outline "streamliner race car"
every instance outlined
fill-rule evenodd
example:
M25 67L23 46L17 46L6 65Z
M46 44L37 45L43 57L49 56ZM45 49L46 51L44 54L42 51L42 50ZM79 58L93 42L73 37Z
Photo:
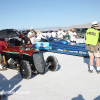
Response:
M66 41L68 40L63 40L55 38L48 38L46 39L41 39L41 41L36 43L36 48L42 50L47 50L48 51L60 53L69 54L80 56L89 57L88 52L85 48L85 44L77 43L73 43Z
M51 71L56 71L58 67L58 62L57 58L53 56L49 56L46 60L46 63L44 60L43 53L38 50L37 50L33 47L29 45L26 45L24 50L22 49L20 49L20 44L19 46L18 43L19 42L19 45L21 41L18 41L17 40L17 45L15 42L15 46L11 46L11 45L4 49L3 48L1 55L2 53L4 63L3 64L7 67L13 69L19 69L20 72L22 77L26 79L32 78L31 77L32 73L39 74L44 74L47 70L48 68ZM4 29L6 30L1 30L0 32L0 36L1 36L0 38L12 38L14 39L14 37L18 37L17 33L18 34L19 34L17 30L11 29Z

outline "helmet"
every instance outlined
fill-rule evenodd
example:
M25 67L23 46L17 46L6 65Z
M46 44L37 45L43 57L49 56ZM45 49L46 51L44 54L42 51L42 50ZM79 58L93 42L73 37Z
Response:
M97 21L93 21L95 22L92 22L92 27L99 26L98 22Z

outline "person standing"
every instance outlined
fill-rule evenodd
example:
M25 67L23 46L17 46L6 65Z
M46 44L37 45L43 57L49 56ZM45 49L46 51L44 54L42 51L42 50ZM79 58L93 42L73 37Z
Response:
M76 31L75 33L73 28L69 33L70 37L70 42L76 43L76 38L77 36Z
M28 44L31 44L31 42L29 38L23 34L21 33L19 36L19 38L22 38L23 43L23 47L24 46Z
M0 71L5 70L7 69L3 68L3 66L1 65L2 59L3 61L1 53L4 48L8 48L7 47L5 40L6 39L0 39Z
M57 34L58 34L58 38L63 39L63 33L64 33L61 29L60 27L59 30Z
M51 31L49 30L46 36L47 38L51 38L52 36Z
M6 45L5 39L0 39L0 71L3 71L8 69L4 68L3 67L1 64L2 60L3 61L1 53L4 48L7 48L7 43ZM0 100L5 98L6 96L5 94L4 96L4 92L1 96L1 93L0 94ZM4 91L0 91L0 92L2 92ZM7 41L9 40L8 38Z
M99 41L100 41L99 35L100 37L99 33L100 35L100 32L96 29L98 29L99 25L97 21L96 21L92 22L92 24L91 28L89 28L86 32L86 49L88 50L89 56L90 57L89 60L89 66L90 64L88 72L89 71L91 73L93 73L93 63L94 57L95 57L97 69L97 73L100 73L100 58L99 60L100 54L100 45L99 47L100 43Z
M28 33L28 37L33 45L36 44L35 35L35 33L32 27L30 28L30 32Z
M39 29L37 32L37 36L36 40L37 42L41 41L41 38L43 38L42 33Z
M56 38L56 33L54 29L52 33L51 33L53 38Z

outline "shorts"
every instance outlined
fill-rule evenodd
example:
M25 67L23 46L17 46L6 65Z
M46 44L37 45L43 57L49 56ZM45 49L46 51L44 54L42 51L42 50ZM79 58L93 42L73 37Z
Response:
M0 64L2 61L2 56L0 52Z
M89 56L94 55L96 57L100 57L100 55L99 51L95 52L88 51Z

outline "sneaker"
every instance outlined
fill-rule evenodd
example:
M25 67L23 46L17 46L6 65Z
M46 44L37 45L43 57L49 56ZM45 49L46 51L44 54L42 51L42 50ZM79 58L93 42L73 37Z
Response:
M100 74L100 70L97 70L97 73Z
M6 97L5 95L0 95L0 100Z
M89 68L88 72L93 73L93 70L90 70Z

